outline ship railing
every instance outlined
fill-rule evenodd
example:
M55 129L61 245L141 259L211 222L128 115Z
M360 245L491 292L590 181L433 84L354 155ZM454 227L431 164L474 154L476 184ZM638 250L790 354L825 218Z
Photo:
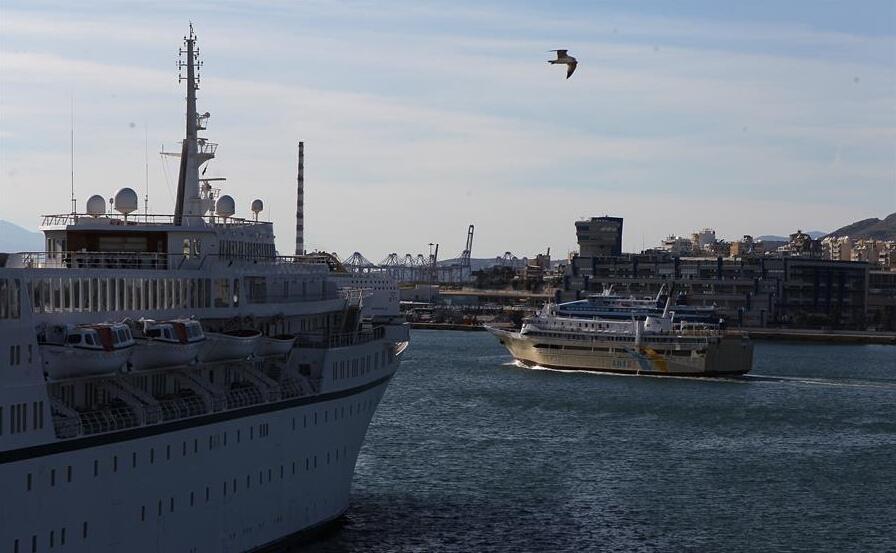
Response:
M263 392L269 402L279 401L281 397L280 385L256 369L249 367L240 367L238 370L243 377L261 391Z
M184 255L147 252L68 252L23 252L12 255L19 257L19 265L25 268L97 269L126 269L163 270L174 267L178 267L184 258Z
M110 212L95 217L85 213L49 214L42 216L42 226L56 226L81 225L94 227L99 226L119 226L174 225L175 219L174 214L151 214L133 213L126 216L122 214ZM189 224L234 227L265 225L272 225L271 221L262 221L233 217L228 217L226 221L213 215L183 215L182 219L184 226Z
M302 347L326 349L359 345L383 339L385 335L385 327L381 326L377 326L368 331L338 333L329 335L315 334L298 334L296 342L296 347Z
M82 435L88 435L116 431L135 427L139 426L139 419L130 406L119 401L117 402L111 402L102 408L79 413Z
M281 397L283 399L289 399L305 395L301 381L289 379L290 380L285 380L280 383Z
M340 296L336 293L316 293L318 294L296 295L276 295L268 294L263 297L257 296L253 297L251 296L247 297L247 303L254 304L261 304L282 303L289 304L293 303L312 302L340 299Z
M213 412L217 412L226 408L226 399L224 390L205 379L196 371L174 371L175 377L181 379L185 386L192 389L205 400Z
M136 418L137 425L150 424L158 421L158 407L156 403L155 409L148 409L132 392L131 387L117 379L107 379L102 381L100 385L102 389L112 397L116 398L130 407Z
M264 402L264 398L260 390L251 384L235 382L226 394L226 399L227 409L236 409L253 405L259 404Z
M57 437L62 439L76 437L81 431L81 425L79 413L57 398L52 398L52 413L54 425L54 429Z
M234 255L226 254L204 254L199 257L192 257L180 253L119 251L83 251L19 252L11 254L6 266L11 267L57 269L100 269L159 270L176 269L203 270L214 264L231 266L235 263L240 264L282 264L286 258L280 256L257 254ZM296 301L310 301L321 298L294 296L277 298L270 295L266 302L279 301L291 302ZM302 259L302 263L318 264L322 262ZM341 297L334 293L331 298ZM198 264L193 262L196 258L200 260Z
M167 421L191 417L204 414L208 412L208 407L201 397L197 395L191 390L185 394L183 389L179 395L159 398L159 406L163 421Z

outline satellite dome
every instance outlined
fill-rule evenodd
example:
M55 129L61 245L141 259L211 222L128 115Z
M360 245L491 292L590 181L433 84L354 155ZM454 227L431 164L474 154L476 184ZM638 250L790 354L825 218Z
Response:
M86 209L88 214L94 217L97 217L105 214L105 200L102 196L98 195L92 195L87 201L87 205Z
M115 194L114 201L114 206L115 210L125 215L137 210L138 195L133 189L126 187L121 189Z
M215 206L215 211L218 216L225 218L233 216L235 212L235 203L233 198L228 195L222 195L217 200Z
M263 210L263 201L260 199L256 199L252 202L251 207L251 211L257 215L257 214Z

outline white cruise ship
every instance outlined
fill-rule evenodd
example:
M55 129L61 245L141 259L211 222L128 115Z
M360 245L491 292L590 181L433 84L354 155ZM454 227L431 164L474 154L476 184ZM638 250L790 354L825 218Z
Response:
M544 368L674 376L726 376L741 375L751 371L754 345L746 338L725 337L718 325L676 319L675 313L670 310L671 297L661 313L630 312L628 319L575 316L564 315L556 304L547 304L533 317L524 320L518 332L486 327L510 352L516 360L528 366L540 366Z
M240 552L276 547L338 519L347 510L355 463L369 423L408 343L407 325L399 318L396 283L382 279L337 273L324 257L276 255L272 224L256 221L261 202L253 203L256 219L235 219L233 200L212 187L213 179L200 179L200 167L214 157L216 145L198 136L209 116L196 111L198 53L192 27L183 52L187 92L186 135L182 145L176 210L174 216L139 215L135 191L123 188L115 195L115 213L106 213L104 198L95 195L87 204L87 213L45 216L46 252L0 255L0 534L0 552Z

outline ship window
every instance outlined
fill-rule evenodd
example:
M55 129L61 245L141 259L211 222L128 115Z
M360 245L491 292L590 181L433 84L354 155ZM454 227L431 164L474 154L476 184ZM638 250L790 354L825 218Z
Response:
M64 526L61 530L60 537L60 545L65 545L66 530Z
M145 521L146 515L146 509L145 505L143 506L141 506L141 521Z
M27 491L31 491L32 487L32 474L28 472L26 479L26 489Z
M188 259L190 258L191 252L191 246L190 239L186 237L183 241L183 256Z
M88 524L86 521L83 523L82 532L82 537L86 539L88 534Z
M215 280L216 295L215 293L215 307L229 307L230 294L229 291L229 279L225 278L219 278Z
M72 479L72 468L71 466L67 466L67 482L70 483L71 483Z
M233 279L233 306L238 308L239 304L239 279Z
M210 489L207 485L206 489L206 493L205 496L206 502L209 502L210 498Z
M4 319L9 317L9 304L8 283L8 279L0 279L0 318Z
M81 335L77 334L72 334L67 337L67 343L70 344L79 344L81 341Z
M94 460L93 469L94 467L94 475L95 477L98 476L98 468L99 470L98 460Z

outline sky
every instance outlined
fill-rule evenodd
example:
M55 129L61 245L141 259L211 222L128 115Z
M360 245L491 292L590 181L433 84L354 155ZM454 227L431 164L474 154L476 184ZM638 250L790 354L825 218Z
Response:
M510 251L521 258L548 250L559 258L576 249L574 221L603 214L624 217L623 249L630 252L657 245L663 237L712 227L724 239L807 230L830 231L860 219L896 212L896 1L529 2L525 1L223 1L190 3L121 1L44 2L0 0L0 218L36 231L42 213L69 213L72 165L79 212L93 193L109 197L125 185L139 192L141 213L148 182L150 213L172 213L178 162L158 155L162 147L175 152L184 133L184 87L177 82L177 52L192 20L203 62L197 108L212 114L205 136L220 147L205 176L226 177L222 190L236 199L237 216L248 217L253 198L266 202L261 218L274 222L279 252L290 255L294 242L296 150L299 139L305 142L306 247L348 256L357 250L376 263L391 253L428 253L429 243L440 243L440 259L462 252L469 223L475 225L473 257L492 257ZM580 61L574 76L566 81L564 68L545 63L561 47Z

